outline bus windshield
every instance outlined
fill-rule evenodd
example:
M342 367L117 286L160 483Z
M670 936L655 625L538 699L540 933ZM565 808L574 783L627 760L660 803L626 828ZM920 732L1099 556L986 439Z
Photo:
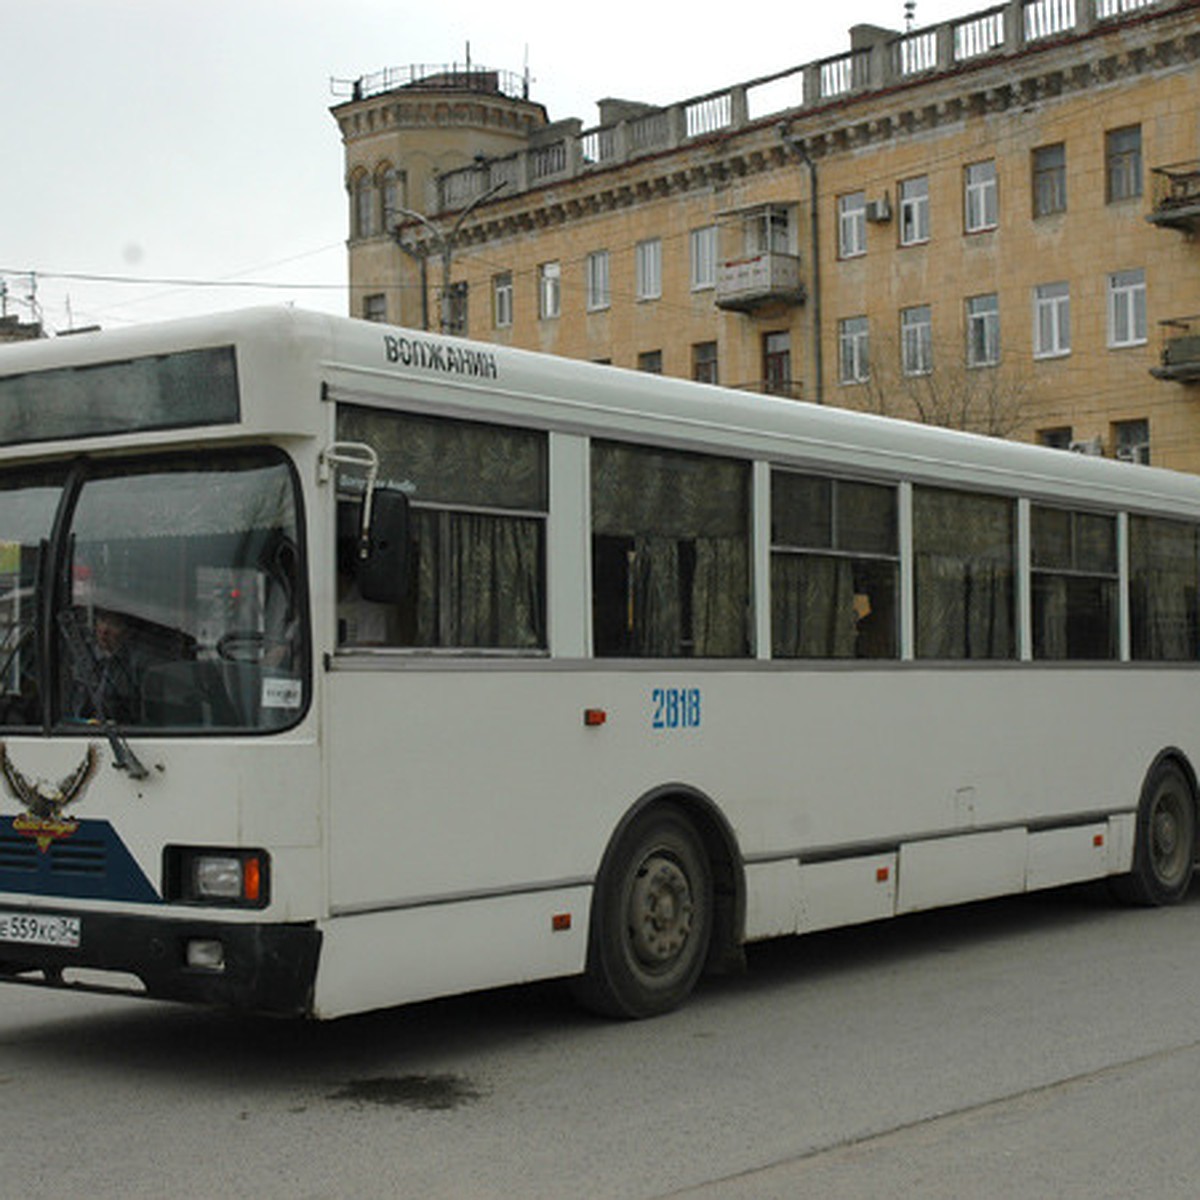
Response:
M308 674L297 501L293 474L284 457L274 451L242 451L204 456L75 463L68 471L12 473L0 485L0 727L72 729L110 724L126 732L155 729L268 731L294 724L305 707Z

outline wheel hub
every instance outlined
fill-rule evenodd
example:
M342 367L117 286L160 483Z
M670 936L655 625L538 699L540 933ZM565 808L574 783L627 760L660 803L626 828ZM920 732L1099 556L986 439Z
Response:
M662 965L676 957L685 945L692 927L693 907L691 892L687 877L673 861L661 856L652 856L642 864L632 891L630 909L630 926L634 951L640 960L647 963Z

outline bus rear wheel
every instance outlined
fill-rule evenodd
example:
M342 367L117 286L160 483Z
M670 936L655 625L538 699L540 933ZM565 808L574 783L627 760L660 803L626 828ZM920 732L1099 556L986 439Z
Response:
M1173 761L1165 761L1155 767L1146 780L1138 810L1132 872L1113 882L1118 896L1127 902L1150 906L1178 903L1185 896L1191 883L1196 847L1196 802L1193 790L1183 770Z
M661 1014L678 1006L691 992L705 964L713 927L713 874L701 839L685 816L673 807L652 809L635 818L606 856L593 903L586 974L575 984L576 997L589 1009L606 1016L641 1018Z

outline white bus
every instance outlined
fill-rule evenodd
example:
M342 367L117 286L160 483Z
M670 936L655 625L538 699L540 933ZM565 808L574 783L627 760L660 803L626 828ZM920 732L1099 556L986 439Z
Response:
M1182 475L344 319L272 309L0 349L0 978L25 984L119 990L266 1012L326 1017L528 980L573 976L580 996L601 1013L646 1017L681 1003L703 972L736 968L746 942L1103 877L1135 902L1170 904L1189 890L1197 839L1200 480Z

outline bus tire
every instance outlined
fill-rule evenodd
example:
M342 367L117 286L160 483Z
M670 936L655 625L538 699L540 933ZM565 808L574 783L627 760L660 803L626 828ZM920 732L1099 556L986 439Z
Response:
M702 842L691 822L674 806L655 806L634 818L605 856L593 899L586 972L575 984L576 997L584 1006L601 1015L624 1018L646 1018L673 1010L687 998L704 968L714 925L713 872Z
M1133 866L1130 873L1114 880L1113 887L1118 897L1125 902L1147 906L1159 906L1177 903L1185 897L1191 883L1196 846L1196 801L1193 789L1183 769L1172 759L1164 759L1152 769L1144 784L1137 814Z

